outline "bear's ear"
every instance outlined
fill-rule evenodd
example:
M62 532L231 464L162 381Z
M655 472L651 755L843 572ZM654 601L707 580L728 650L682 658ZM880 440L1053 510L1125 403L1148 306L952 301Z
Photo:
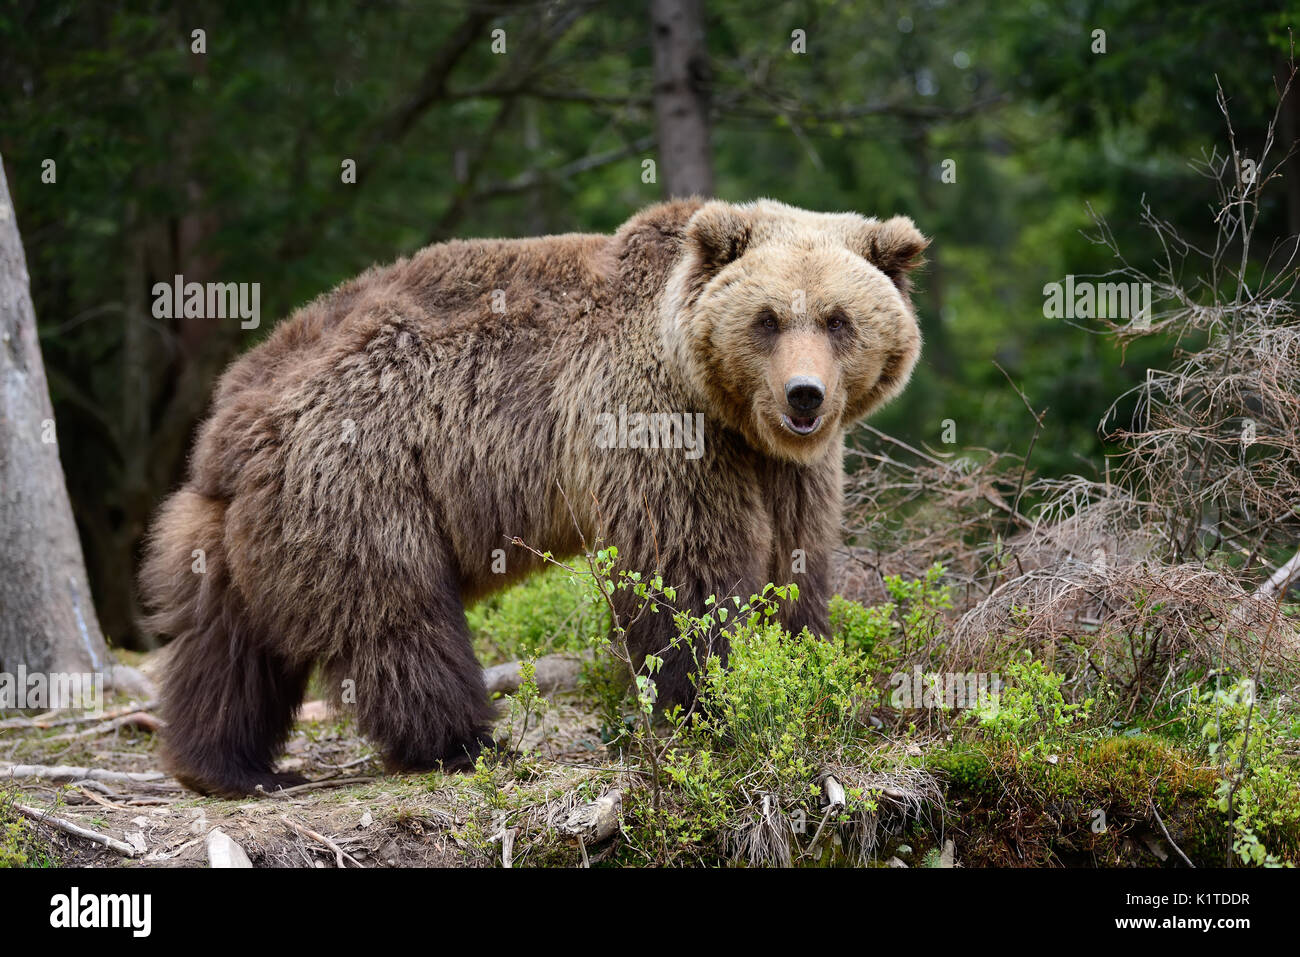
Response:
M714 201L705 204L693 214L686 227L686 242L688 251L694 258L697 283L702 284L728 264L741 257L750 243L752 232L751 220L744 211L731 204Z
M883 222L871 222L864 226L859 238L857 252L887 275L902 292L907 293L910 288L909 273L924 262L920 257L931 241L921 234L909 217L895 216Z

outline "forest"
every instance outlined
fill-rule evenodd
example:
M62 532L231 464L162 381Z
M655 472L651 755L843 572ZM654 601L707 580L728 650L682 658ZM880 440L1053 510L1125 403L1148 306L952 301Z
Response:
M1300 163L1295 2L854 0L515 0L43 3L0 3L0 472L0 674L94 672L108 677L93 711L25 707L0 684L0 866L513 867L1290 867L1300 863ZM158 688L173 646L147 626L137 577L158 505L181 484L220 373L297 309L361 273L445 240L611 232L649 204L690 195L912 219L930 241L912 293L924 347L907 391L846 435L842 536L836 544L829 634L790 633L775 616L800 590L789 581L679 609L673 582L625 569L617 541L589 541L578 555L535 555L545 571L468 607L467 620L508 751L484 753L466 773L387 774L375 749L315 674L280 764L310 781L249 803L194 795L160 765ZM731 656L699 663L700 708L664 714L654 707L654 675L628 650L626 604L671 615L683 640L729 628ZM186 309L185 282L238 289L220 311Z

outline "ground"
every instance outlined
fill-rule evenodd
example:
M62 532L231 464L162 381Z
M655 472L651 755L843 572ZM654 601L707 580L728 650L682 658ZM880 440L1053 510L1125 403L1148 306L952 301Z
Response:
M606 625L597 603L585 602L581 577L549 573L474 609L470 618L484 664L582 649L590 660L575 686L542 696L529 682L502 700L498 735L516 754L488 761L469 774L386 775L350 719L315 700L303 708L282 763L313 783L284 793L236 801L201 798L170 780L43 781L29 776L0 782L0 866L189 867L208 865L207 834L219 827L260 867L774 865L1140 867L1300 861L1300 815L1295 794L1294 725L1255 715L1280 746L1251 759L1231 802L1250 838L1216 804L1236 762L1197 744L1200 718L1212 713L1227 726L1234 699L1221 695L1217 709L1131 719L1104 693L1084 699L1062 676L1030 657L1005 662L1000 710L990 714L899 708L877 677L897 672L913 641L943 637L947 594L937 573L915 582L894 582L889 603L868 606L837 599L833 640L796 637L762 621L739 632L730 670L710 669L705 683L714 708L685 721L645 722L619 673L617 646L600 645ZM0 722L0 769L15 765L72 766L114 772L157 772L155 733L114 719L140 705L120 697L104 702L105 716L9 716ZM617 833L580 839L564 827L571 813L612 792L621 798ZM143 849L132 858L18 813L19 803Z
M202 798L172 783L112 784L102 789L29 781L0 790L0 822L22 820L6 804L23 803L116 837L142 832L148 852L136 862L81 839L39 826L33 839L48 862L74 866L204 866L207 862L206 833L219 827L242 846L255 866L335 866L336 853L289 827L283 816L326 836L364 866L475 866L492 862L473 842L491 823L470 775L387 776L348 718L331 716L297 722L283 765L308 775L314 782L309 788L282 796L233 801ZM67 728L0 731L3 761L18 764L55 764L133 772L156 771L154 735L128 728L80 742L50 742ZM544 746L552 767L546 779L527 784L537 795L570 791L600 775L583 764L603 748L590 714L558 704L548 720ZM528 741L541 743L542 733L534 731Z

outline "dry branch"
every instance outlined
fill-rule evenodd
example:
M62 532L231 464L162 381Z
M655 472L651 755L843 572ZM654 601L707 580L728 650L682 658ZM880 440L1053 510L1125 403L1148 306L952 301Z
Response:
M50 742L58 742L76 740L106 734L124 727L134 727L153 733L160 731L166 725L160 719L143 710L137 710L79 731L62 734L46 739Z
M554 654L538 658L535 663L535 681L539 691L544 694L576 688L583 666L592 659L590 654ZM489 695L508 694L518 690L522 681L521 662L515 661L486 668L483 673Z
M1262 657L1266 673L1279 676L1289 685L1300 672L1300 635L1287 621L1278 626L1279 641L1264 642L1273 613L1273 603L1254 598L1231 574L1197 563L1170 565L1147 563L1116 565L1067 559L1059 564L1030 571L1007 582L966 613L955 626L949 651L951 660L972 667L997 658L997 650L1008 642L1039 652L1051 646L1056 670L1082 678L1087 687L1098 674L1132 697L1151 691L1164 682L1157 676L1182 674L1227 665L1250 674Z
M32 779L56 782L67 782L96 781L109 784L128 785L167 785L171 779L163 772L122 772L103 769L71 766L59 766L0 764L0 780L11 779Z
M105 847L125 857L134 858L141 853L138 849L124 842L81 826L68 820L52 816L47 812L16 803L11 806L27 817L39 823L47 824L65 833Z
M302 835L324 846L335 853L337 866L341 869L345 867L344 860L350 862L357 868L364 867L358 861L338 846L335 842L315 831L303 825L296 823L286 815L281 815L281 820L292 829Z
M105 721L125 715L155 710L157 702L151 700L143 704L133 703L125 707L102 713L86 713L55 719L40 716L33 718L12 718L0 721L0 730L31 729L47 730L52 728L83 723L87 721Z

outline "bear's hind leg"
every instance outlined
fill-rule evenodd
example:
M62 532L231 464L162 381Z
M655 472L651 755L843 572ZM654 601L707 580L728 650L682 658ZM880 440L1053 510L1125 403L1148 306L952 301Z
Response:
M349 654L330 663L328 670L335 695L346 705L353 705L361 731L381 748L390 771L415 772L440 768L451 771L472 768L481 750L494 747L490 728L496 712L489 702L481 668L474 654L460 596L447 588L423 603L403 628L384 628L355 641Z
M273 764L291 728L310 673L310 665L296 665L261 647L237 617L211 622L178 639L164 679L162 711L168 723L163 733L165 761L178 780L201 793L233 797L304 783L305 777L276 772Z
M167 723L161 734L164 763L179 781L200 792L232 797L302 782L301 777L276 773L274 762L290 730L310 673L310 662L288 659L275 650L271 636L251 615L229 576L224 543L227 504L186 489L169 499L153 528L141 577L142 594L151 612L150 626L173 637L162 683L162 715ZM192 565L195 547L206 555L206 567L200 575Z

